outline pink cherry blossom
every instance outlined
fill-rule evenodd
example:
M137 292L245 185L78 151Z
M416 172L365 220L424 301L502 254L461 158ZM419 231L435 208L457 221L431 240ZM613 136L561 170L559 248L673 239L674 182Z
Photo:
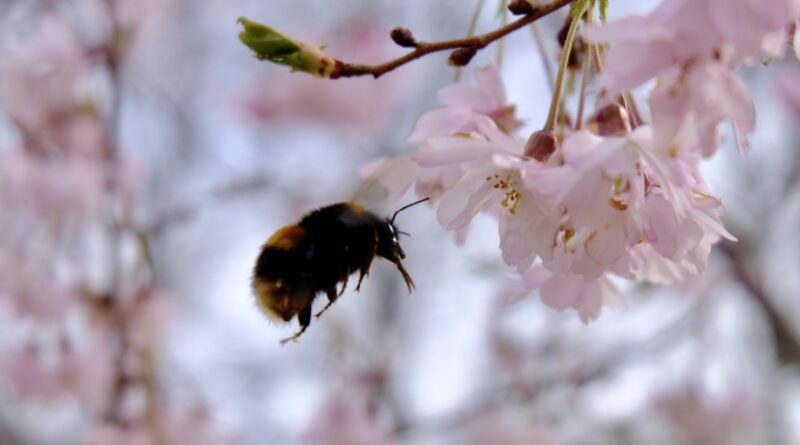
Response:
M140 425L125 425L101 424L94 427L86 432L82 438L81 445L150 445L154 442L144 427Z
M207 406L197 404L189 406L161 406L161 411L157 425L158 430L152 433L154 438L162 437L166 443L178 445L237 445L240 441L235 437L220 431L216 428L213 416Z
M758 433L766 424L764 403L744 389L734 389L727 393L719 394L707 394L700 388L688 386L662 392L657 395L652 402L657 411L673 426L684 440L691 443L714 444L730 443L732 439Z
M63 393L72 395L80 401L83 407L93 411L102 410L106 405L114 383L115 373L113 340L109 332L92 332L85 344L73 344L65 340L61 341L59 347L60 356L57 366L53 371L53 376L57 388Z
M22 400L28 399L53 400L69 395L74 397L86 408L94 410L102 408L107 401L107 396L111 387L113 374L112 365L113 357L110 340L107 335L92 336L82 345L71 344L66 338L59 339L55 349L48 344L31 343L18 350L5 351L0 363L1 374L6 376L15 396Z
M604 59L604 70L597 81L597 86L616 92L633 88L659 75L672 67L694 60L704 60L722 54L727 62L735 62L743 59L756 57L765 46L773 47L776 33L784 33L789 24L798 18L799 11L797 0L780 0L765 2L758 0L666 0L646 16L634 16L588 29L585 36L591 41L612 44Z
M673 69L659 78L657 86L650 95L649 101L652 112L656 144L660 150L675 158L683 150L707 156L713 155L718 147L717 127L724 120L731 120L735 132L736 140L740 150L744 150L748 144L746 134L752 131L755 125L755 117L753 103L744 85L729 69L719 62L709 61L691 63L679 69Z
M708 61L669 71L653 94L653 101L663 107L654 109L656 127L644 124L632 131L626 125L612 135L600 136L585 130L567 134L554 156L544 163L525 157L522 139L499 128L497 121L473 108L492 102L478 89L471 89L458 100L455 94L442 95L452 104L421 120L410 140L422 141L419 155L383 161L367 169L394 196L400 196L414 183L421 196L432 196L440 225L451 231L464 231L477 213L485 212L498 219L501 257L522 275L526 291L538 290L545 303L558 309L574 308L585 322L596 319L603 305L622 305L622 299L608 279L608 273L629 279L667 282L705 270L711 245L722 236L734 239L720 224L722 204L708 192L695 166L703 146L716 146L716 127L724 118L731 118L742 134L752 128L752 105L729 70L719 62ZM735 92L732 98L721 98L723 87ZM530 273L543 278L534 287ZM667 77L673 72L686 72L684 77ZM676 143L682 143L683 153L674 149ZM456 127L448 125L465 116Z
M522 141L506 134L499 129L492 119L482 115L474 115L477 132L463 135L430 137L423 145L417 161L423 169L436 169L454 166L462 168L464 172L460 180L444 193L438 207L437 215L441 224L448 229L455 229L465 226L477 212L486 207L501 206L514 213L523 175L522 166L530 161L523 157L524 145Z
M489 65L476 69L475 74L476 86L461 82L450 85L439 90L438 97L447 106L424 113L417 121L411 134L406 140L411 143L421 143L432 136L443 135L449 135L459 132L469 133L478 129L475 120L475 115L483 115L492 118L500 129L510 134L520 126L521 122L514 115L515 107L507 103L506 92L496 63L490 63Z
M589 279L576 275L551 272L540 266L535 266L520 274L523 289L528 291L539 290L542 301L551 308L561 311L568 309L573 309L578 313L583 323L587 323L598 318L603 306L614 307L625 307L625 300L616 287L608 278L602 276L597 278Z
M159 291L152 289L144 289L134 296L126 308L130 322L129 332L131 347L140 350L150 348L158 342L169 319L172 311L169 298Z
M234 445L240 443L236 438L217 431L207 409L201 406L180 407L161 404L152 419L143 419L133 422L127 422L123 424L102 423L89 427L81 439L81 445L149 445L161 443L173 445Z
M643 239L653 247L660 256L670 260L683 271L696 275L702 273L706 267L711 245L723 237L735 241L734 237L721 224L722 204L718 199L704 193L698 188L685 191L691 206L685 214L678 214L674 205L670 204L664 196L657 191L648 194L645 205L646 226L643 232Z
M793 112L795 116L800 116L800 70L796 69L787 69L777 74L776 79L777 83L775 92L780 96L786 106ZM800 47L800 40L798 40L797 46ZM796 32L796 36L800 35L800 32Z
M56 215L71 218L82 218L96 214L100 209L107 174L106 165L96 160L66 159L59 161L46 160L20 151L14 151L0 155L0 198L6 204L19 210L26 209L32 212L34 216L47 218Z
M645 184L644 169L647 164L641 153L649 144L649 128L641 127L634 132L623 137L600 137L584 131L573 134L563 141L562 148L564 165L542 170L531 182L532 187L551 197L553 208L564 209L564 222L558 229L562 232L550 234L551 243L550 248L568 254L560 257L567 269L590 278L596 278L625 254L626 248L638 242L643 219L641 212L644 204ZM555 258L552 252L541 256L548 260ZM556 249L557 238L561 238L561 249Z
M369 404L369 395L374 376L367 372L352 371L344 376L342 380L323 403L306 433L307 440L311 443L322 445L383 445L393 443L390 433L379 421L374 411Z
M417 156L379 161L369 166L362 172L369 182L381 183L386 190L385 194L394 198L399 197L414 183L418 196L429 197L435 201L461 181L471 161L493 152L502 156L503 151L521 157L523 148L521 143L508 133L520 123L513 116L513 107L506 104L505 88L496 65L492 63L476 70L475 76L478 87L460 82L439 90L439 97L448 106L425 113L418 120L412 133L408 138L409 142L422 143L421 155ZM421 168L413 167L410 163L418 163ZM494 143L500 143L503 147L495 147Z
M517 412L499 410L479 413L473 420L469 421L465 429L464 436L461 443L472 445L481 445L493 443L508 445L563 445L567 443L555 429L543 423L534 422Z
M8 112L30 149L47 152L60 151L95 156L101 151L104 141L103 129L97 121L97 109L85 92L85 83L89 68L88 60L74 33L60 16L47 16L38 24L39 30L33 37L21 38L12 31L6 31L0 40L0 96Z
M24 345L20 350L3 351L3 355L0 359L0 375L4 376L5 383L9 385L14 396L24 399L35 397L41 397L50 398L56 393L51 374L44 361L41 354L34 345Z
M563 219L551 235L550 253L539 253L546 268L555 273L578 274L588 279L597 278L608 271L630 279L641 275L643 266L653 263L648 258L652 251L639 247L641 243L651 244L655 251L685 273L698 274L704 270L711 244L721 236L734 239L720 223L722 206L719 200L710 195L697 170L690 164L654 153L651 128L643 126L625 137L599 137L586 132L574 133L562 143L564 165L540 170L530 182L534 188L551 197L553 208L562 209Z

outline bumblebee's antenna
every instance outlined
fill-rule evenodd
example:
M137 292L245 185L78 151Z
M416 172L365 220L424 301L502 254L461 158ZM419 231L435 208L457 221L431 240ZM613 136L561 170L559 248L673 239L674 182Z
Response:
M393 215L390 221L393 224L396 217L400 212L411 207L421 203L429 200L431 198L427 197L425 198L406 205L397 210Z

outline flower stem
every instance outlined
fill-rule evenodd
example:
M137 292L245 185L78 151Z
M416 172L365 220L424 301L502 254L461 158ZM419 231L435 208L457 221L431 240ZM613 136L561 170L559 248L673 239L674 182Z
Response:
M592 64L591 59L592 49L592 45L586 43L584 51L583 64L584 62L583 71L582 83L581 85L577 115L575 126L576 132L582 128L586 91L591 73L591 68ZM592 8L588 14L587 22L590 26L594 20L594 11Z
M470 23L468 29L468 37L472 37L476 34L477 30L477 26L484 4L485 0L478 0L475 9L471 18ZM462 75L463 67L457 67L455 75L455 81L459 81Z
M569 57L573 44L577 28L584 13L589 5L589 1L583 1L578 10L574 13L563 48L560 61L559 70L557 74L554 91L547 119L545 124L542 130L549 131L554 131L559 105L561 98L562 86L564 75L566 71Z
M499 5L499 13L501 21L501 26L506 27L508 24L508 18L506 6L508 0L500 0ZM502 67L503 60L505 51L505 39L501 38L498 42L497 51L496 55L498 67Z

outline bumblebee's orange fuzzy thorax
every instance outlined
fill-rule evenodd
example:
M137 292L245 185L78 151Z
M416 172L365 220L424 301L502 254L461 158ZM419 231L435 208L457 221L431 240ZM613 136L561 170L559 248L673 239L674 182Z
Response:
M350 203L347 203L348 207L357 215L361 216L362 215L366 212L366 209L362 206L358 204L352 202L348 202Z
M304 229L298 225L287 225L276 231L266 242L265 247L273 247L282 250L290 250L298 246L298 245L304 238L306 233Z

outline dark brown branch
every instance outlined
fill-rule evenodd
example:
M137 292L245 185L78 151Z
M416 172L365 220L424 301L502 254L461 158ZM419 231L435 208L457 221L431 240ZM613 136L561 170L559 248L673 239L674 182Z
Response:
M753 256L752 250L747 248L752 244L738 233L740 240L738 244L727 241L720 242L718 250L729 259L735 276L744 288L748 291L763 310L769 322L773 335L778 359L783 363L800 363L800 339L779 309L771 300L756 274L747 266L751 263L747 260Z
M554 0L547 4L534 6L531 13L495 30L481 35L437 42L416 42L416 49L400 57L378 65L366 65L345 63L337 60L337 67L330 77L334 78L370 75L376 78L405 64L432 53L461 48L473 48L477 51L484 48L493 42L571 3L574 0Z

